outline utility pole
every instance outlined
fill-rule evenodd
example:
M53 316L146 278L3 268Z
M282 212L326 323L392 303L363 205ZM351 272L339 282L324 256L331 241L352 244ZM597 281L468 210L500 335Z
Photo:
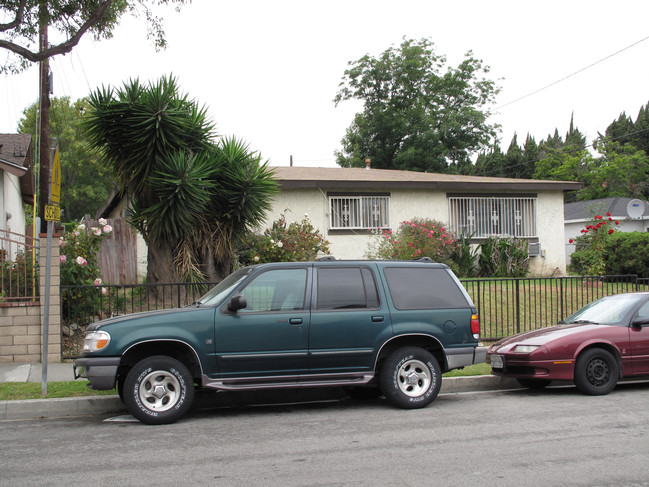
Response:
M40 129L39 140L40 167L39 180L39 200L37 214L41 218L40 233L47 233L47 223L44 218L45 210L45 206L48 202L49 192L50 162L50 118L49 75L49 62L47 57L39 64L40 72L39 82L40 94L40 121L39 125ZM40 4L39 19L39 48L40 52L44 52L48 47L48 24L49 20L47 0L41 0Z

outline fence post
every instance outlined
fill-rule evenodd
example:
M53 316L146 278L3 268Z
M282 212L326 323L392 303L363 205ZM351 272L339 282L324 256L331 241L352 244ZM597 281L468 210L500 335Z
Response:
M54 234L52 240L51 254L50 285L50 297L48 323L48 340L47 362L57 363L61 362L61 306L60 283L60 243L58 234ZM46 268L46 260L47 238L46 234L40 234L40 241L39 268L39 278L40 296L45 296ZM40 313L41 317L41 337L43 337L43 328L45 307L41 301ZM44 343L41 339L41 352Z
M516 292L515 290L516 295L515 299L516 305L516 325L517 333L520 333L520 279L517 278L516 281Z

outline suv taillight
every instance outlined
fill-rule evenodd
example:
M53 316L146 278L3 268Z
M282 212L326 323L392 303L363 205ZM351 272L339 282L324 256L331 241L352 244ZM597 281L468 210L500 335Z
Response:
M471 319L471 331L473 335L474 339L479 340L480 336L480 325L479 321L478 316L477 314L472 314Z

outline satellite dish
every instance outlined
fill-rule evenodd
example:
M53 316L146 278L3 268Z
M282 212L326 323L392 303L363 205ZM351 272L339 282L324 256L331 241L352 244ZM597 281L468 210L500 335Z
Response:
M638 199L633 199L628 203L627 208L627 212L628 216L632 219L639 219L643 216L644 212L645 206L643 201Z

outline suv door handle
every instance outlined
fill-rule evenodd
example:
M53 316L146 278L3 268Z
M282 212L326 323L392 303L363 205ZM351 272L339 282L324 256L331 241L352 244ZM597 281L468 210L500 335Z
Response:
M376 315L378 316L372 316L371 319L372 322L383 322L384 320L384 316L380 316Z
M289 320L289 324L294 325L299 325L303 323L303 319L301 318L290 318Z

